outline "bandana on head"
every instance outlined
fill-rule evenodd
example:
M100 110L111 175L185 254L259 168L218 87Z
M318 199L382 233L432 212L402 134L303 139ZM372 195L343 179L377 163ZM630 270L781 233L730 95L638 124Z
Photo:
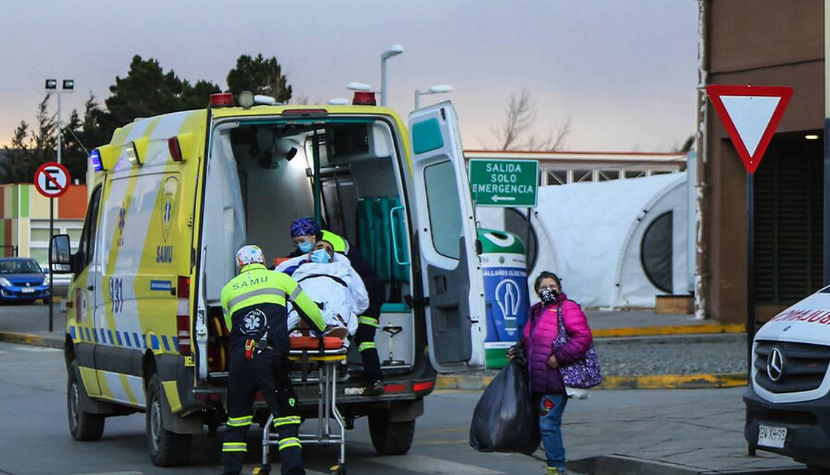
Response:
M296 219L292 224L290 229L291 237L316 235L321 229L311 217Z
M240 268L256 263L263 264L265 261L263 252L257 245L246 245L239 249L236 255L237 263Z

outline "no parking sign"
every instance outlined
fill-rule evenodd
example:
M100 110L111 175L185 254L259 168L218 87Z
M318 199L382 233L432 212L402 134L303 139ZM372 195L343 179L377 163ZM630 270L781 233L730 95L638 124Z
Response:
M67 190L70 183L70 176L66 167L61 164L54 162L47 162L40 166L36 171L34 177L34 183L35 187L40 194L48 198L55 198L64 194Z

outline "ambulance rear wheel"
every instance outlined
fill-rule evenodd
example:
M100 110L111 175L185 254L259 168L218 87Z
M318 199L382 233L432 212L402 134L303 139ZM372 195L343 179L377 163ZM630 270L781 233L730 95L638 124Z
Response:
M151 378L147 387L146 429L151 460L155 466L165 467L180 466L188 463L191 449L191 435L175 433L164 428L162 422L162 398L165 397L158 375L154 374Z
M374 447L380 455L402 455L407 453L411 446L414 437L415 427L415 420L394 422L390 421L389 411L385 409L381 409L369 415L368 419L371 439Z
M67 397L67 409L70 432L74 440L81 441L96 441L101 438L104 430L105 422L105 417L102 415L88 413L84 411L82 402L83 398L88 397L84 389L81 385L79 374L78 363L74 361L70 367L68 376Z

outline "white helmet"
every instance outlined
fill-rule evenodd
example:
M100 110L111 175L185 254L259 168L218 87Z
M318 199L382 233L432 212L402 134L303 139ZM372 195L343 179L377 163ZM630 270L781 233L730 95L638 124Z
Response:
M240 269L248 265L257 263L260 264L264 264L265 260L262 250L257 245L246 245L239 249L236 255L237 263Z

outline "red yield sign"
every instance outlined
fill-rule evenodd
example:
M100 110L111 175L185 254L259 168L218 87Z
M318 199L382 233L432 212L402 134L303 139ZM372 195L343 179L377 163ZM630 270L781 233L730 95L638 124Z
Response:
M753 174L758 166L793 94L793 88L784 86L715 85L708 85L707 90L710 99L748 173Z
M66 167L56 162L47 162L40 166L36 171L34 177L34 183L35 187L40 194L48 198L55 198L61 196L66 192L71 181L69 173Z

